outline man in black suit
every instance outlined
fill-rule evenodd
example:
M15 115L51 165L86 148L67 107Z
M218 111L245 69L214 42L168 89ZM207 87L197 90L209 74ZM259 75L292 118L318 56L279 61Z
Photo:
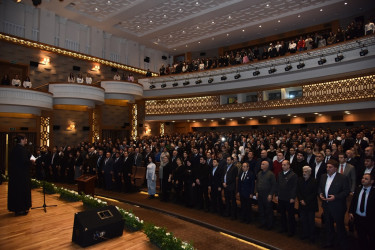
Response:
M366 147L370 146L369 145L367 141L363 139L363 135L360 133L359 132L356 136L356 144L360 144L359 145L362 151L364 151Z
M123 170L122 174L124 186L124 191L126 192L130 192L132 188L131 179L133 162L134 162L133 158L131 157L127 151L124 151L123 156Z
M297 183L298 177L291 168L290 163L287 159L282 162L282 170L279 174L277 179L276 190L276 201L277 199L281 217L281 222L282 226L281 233L288 232L289 238L295 234L295 211L294 207L296 196ZM288 219L286 218L288 213ZM302 173L302 167L301 170Z
M310 166L312 170L312 177L316 180L318 185L319 185L320 180L322 175L326 173L327 169L326 170L326 165L323 161L323 160L324 157L322 153L318 153L315 158L315 160Z
M240 174L239 173L238 188L238 194L240 198L241 204L241 221L247 223L247 224L250 222L251 218L252 211L251 207L253 195L254 195L255 183L255 175L250 169L249 171L249 166L248 162L244 162L243 164L242 162L242 170Z
M230 216L233 218L231 219L236 219L237 215L236 192L236 186L238 173L238 169L233 163L233 157L229 156L226 159L227 164L224 169L222 173L222 185L224 190L225 200L225 216Z
M329 160L327 164L327 174L323 174L320 181L319 186L319 195L322 201L322 205L324 213L324 217L326 230L326 234L327 238L324 247L333 247L334 231L334 223L336 223L337 233L337 238L341 248L347 248L347 238L344 220L345 215L347 207L346 204L346 199L350 191L349 182L347 177L337 172L339 165L337 161L333 160Z
M204 209L205 211L209 211L209 206L208 187L209 167L206 163L205 157L201 156L200 157L200 162L198 166L199 167L194 168L195 186L196 187L197 203L199 209Z
M354 220L354 224L357 231L358 238L358 242L361 249L372 249L375 245L375 230L374 226L375 220L375 188L373 187L374 181L374 177L369 174L364 174L361 181L363 187L357 187L352 200L349 210L349 219Z
M306 158L305 158L308 165L311 166L311 165L315 160L315 154L314 156L312 148L311 146L307 146L306 149Z
M297 195L299 202L299 210L301 218L301 222L303 231L302 239L310 238L310 242L315 242L315 214L318 210L317 191L317 183L312 174L312 169L308 166L303 166L303 177L298 180L297 187Z
M369 156L367 156L364 158L364 162L362 166L361 164L358 171L358 175L361 176L363 176L363 174L368 173L372 175L373 176L375 176L375 172L374 161L373 157ZM358 182L359 184L359 181Z
M217 159L213 159L212 161L212 165L211 169L210 167L208 188L210 192L211 204L210 203L211 211L215 213L217 212L222 213L221 208L222 210L222 199L221 195L222 185L221 176L222 168L221 170L219 166L219 162Z
M106 154L106 158L104 160L102 172L104 179L105 189L110 190L112 189L113 185L113 174L114 162L111 156L111 152L107 152Z

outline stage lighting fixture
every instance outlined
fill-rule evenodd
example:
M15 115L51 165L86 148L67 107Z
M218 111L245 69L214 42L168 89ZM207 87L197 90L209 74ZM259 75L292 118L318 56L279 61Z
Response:
M162 83L164 84L161 84L161 88L165 88L167 86L166 83Z
M285 66L285 71L289 71L293 68L289 61L288 62L286 68Z
M297 66L298 69L301 69L305 67L305 63L300 60L299 64Z
M324 57L324 56L323 54L320 58L319 62L318 60L318 65L322 65L326 63L327 61Z
M273 68L271 68L268 70L269 74L272 74L276 72L277 71L275 67L273 65Z
M257 76L261 73L260 72L257 68L256 71L253 72L253 76Z
M368 54L368 49L366 48L362 48L360 52L360 56L364 56Z
M343 54L339 51L337 54L337 57L335 58L335 62L339 62L343 60L344 58Z
M197 79L195 82L195 84L199 84L203 82L202 81L201 79Z
M173 87L177 87L178 85L178 83L176 82L172 84Z
M234 77L234 79L239 79L241 76L238 72Z
M148 88L153 89L155 88L155 85L151 84L153 85L149 85L151 86Z
M211 83L215 80L213 78L209 78L208 81L208 83Z
M190 84L190 83L187 79L184 83L183 81L183 85L186 86Z
M221 78L222 82L223 81L227 80L227 78L224 74Z

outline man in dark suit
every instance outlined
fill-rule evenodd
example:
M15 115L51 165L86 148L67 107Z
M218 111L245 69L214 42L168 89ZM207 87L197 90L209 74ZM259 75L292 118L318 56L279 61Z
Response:
M306 161L309 166L311 166L311 165L315 160L315 155L313 153L312 148L311 146L307 146L306 149Z
M340 142L343 147L344 151L346 151L350 149L350 148L354 146L355 142L348 133L348 138L345 134L341 134L341 140Z
M374 160L371 156L367 156L364 158L364 162L362 166L361 164L358 171L358 175L361 176L363 176L363 174L368 173L372 175L373 176L375 176L375 173ZM359 184L359 181L358 182Z
M141 167L142 163L142 156L139 152L139 148L136 148L134 154L134 164L137 168L140 167Z
M297 187L297 195L299 202L299 210L301 218L301 222L303 231L302 239L310 238L310 242L315 242L315 214L318 210L317 191L317 184L316 180L312 177L312 169L308 166L303 166L303 177L298 180Z
M249 166L248 162L244 162L243 164L242 162L242 170L240 174L239 173L238 188L238 194L240 198L241 204L241 221L247 223L247 224L250 222L251 218L252 211L251 207L253 195L254 195L255 181L255 175L250 169L249 171Z
M358 133L356 136L356 144L360 144L359 145L362 151L364 151L366 147L370 146L369 145L367 141L363 139L363 137L361 133Z
M209 206L208 187L209 167L206 163L205 157L201 156L200 157L200 162L198 166L199 167L194 168L193 171L195 179L195 183L197 199L196 198L198 208L200 209L204 209L205 211L209 211Z
M122 179L123 169L124 163L119 151L118 150L115 154L114 163L113 167L115 184L115 189L120 192L122 191Z
M109 152L106 153L106 157L104 160L102 172L104 179L105 189L110 190L112 189L113 179L113 174L114 162L111 156L111 153Z
M282 162L282 172L280 172L277 179L276 190L276 201L277 199L281 217L281 222L282 226L281 233L288 232L288 236L292 237L295 233L295 211L294 207L296 196L297 183L298 177L291 168L290 163L287 159ZM288 219L286 218L288 213ZM302 167L301 170L302 173Z
M355 189L356 185L356 172L354 166L351 165L346 162L346 155L343 153L339 153L338 155L339 165L338 172L348 177L350 189L350 193L353 194L354 194Z
M213 159L212 162L213 166L211 168L210 167L208 188L210 192L211 203L210 206L211 207L211 211L215 213L217 212L222 213L221 208L222 210L222 200L221 195L222 185L221 176L222 168L221 170L219 166L219 162L217 159Z
M319 186L319 195L322 201L322 205L324 213L324 217L326 230L326 234L327 238L324 247L333 247L334 231L334 223L336 223L337 233L337 238L340 245L343 249L347 248L347 238L344 220L345 215L347 207L346 204L346 199L350 191L349 182L347 177L337 172L339 165L337 161L333 160L329 160L327 164L327 174L323 174L320 181Z
M124 151L123 156L123 170L122 175L123 179L124 187L125 192L130 192L132 188L131 182L132 168L134 160L133 159L131 156L129 156L128 152Z
M213 165L212 160L213 162L213 158L211 154L211 153L208 152L206 155L206 159L207 157L206 162L207 164L211 169Z
M236 199L236 186L238 173L238 169L233 163L233 157L229 156L226 159L227 164L224 169L222 173L222 185L224 190L225 200L225 216L230 216L233 218L231 219L236 219L237 215L236 213L237 208Z
M375 188L373 187L374 181L374 177L369 174L364 174L361 181L363 187L358 187L355 192L349 209L349 219L354 220L354 224L357 231L358 238L358 242L361 249L372 249L375 245L375 230L374 226L375 220Z
M312 177L316 180L318 185L319 185L320 180L322 175L326 173L327 169L326 170L326 165L323 161L323 160L324 157L322 153L318 153L315 158L315 160L310 166L312 170Z

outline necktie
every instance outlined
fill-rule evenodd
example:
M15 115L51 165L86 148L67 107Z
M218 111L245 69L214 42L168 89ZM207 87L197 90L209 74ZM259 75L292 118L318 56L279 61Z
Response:
M243 181L245 177L246 173L247 172L243 172L243 174L241 178L241 181Z
M363 190L360 206L360 212L363 213L364 213L365 209L365 205L366 193L367 189L365 187Z
M343 174L343 164L341 164L340 167L340 174Z

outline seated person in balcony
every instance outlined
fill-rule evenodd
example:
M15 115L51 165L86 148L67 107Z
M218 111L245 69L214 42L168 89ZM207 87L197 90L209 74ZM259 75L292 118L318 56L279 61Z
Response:
M84 81L81 73L79 73L76 80L77 80L77 83L83 83L83 81Z
M298 39L297 50L300 51L304 51L305 49L305 41L301 35L299 41Z
M23 83L23 87L26 88L32 88L32 84L30 80L29 76L27 76L25 81Z
M200 59L199 67L200 72L201 71L205 69L205 66L203 58L201 61Z
M329 45L334 44L336 40L336 36L335 33L331 32L330 31L329 37L327 39L327 44Z
M86 79L85 80L86 84L92 84L92 78L90 74L88 73L87 72Z
M16 74L14 79L12 79L12 86L18 87L21 86L21 79L20 81L19 76L20 75Z
M270 58L273 58L278 56L277 50L273 45L271 42L269 49L268 47L268 51Z
M159 74L161 75L165 75L165 67L163 63L159 70Z
M337 29L336 36L336 41L335 41L336 43L343 42L345 39L345 34L341 28L340 27Z
M121 77L118 72L114 75L113 79L118 81L121 80Z
M168 75L171 73L171 68L170 64L168 64L165 71L165 74Z
M245 64L250 62L249 58L246 52L245 51L244 56L242 60L242 63Z
M282 43L281 45L280 41L277 41L276 46L275 44L276 53L277 51L277 56L280 55L280 50L282 47Z
M130 82L134 82L135 80L133 74L130 73L128 77L128 81Z
M147 77L151 77L152 75L151 71L150 71L148 68L145 76Z
M313 47L313 38L312 40L311 36L308 35L306 39L305 40L305 44L306 50L311 50Z
M258 47L256 45L255 48L253 50L254 58L259 60L260 58L260 52Z
M288 48L290 53L295 53L296 52L296 48L297 46L295 42L293 41L292 40L289 44L289 47Z
M318 44L318 48L324 47L328 44L326 44L326 40L321 34L320 37Z
M375 24L370 20L368 20L366 25L365 26L365 35L370 35L375 33Z
M75 78L73 73L69 73L71 74L68 76L68 83L74 83L75 82Z
M6 74L5 74L2 79L1 84L2 85L10 85L11 84L9 76Z
M235 58L236 64L241 64L242 60L242 58L239 52L237 52Z
M263 59L268 59L269 55L267 49L265 48L263 48L263 50L261 58L261 59L265 60Z

